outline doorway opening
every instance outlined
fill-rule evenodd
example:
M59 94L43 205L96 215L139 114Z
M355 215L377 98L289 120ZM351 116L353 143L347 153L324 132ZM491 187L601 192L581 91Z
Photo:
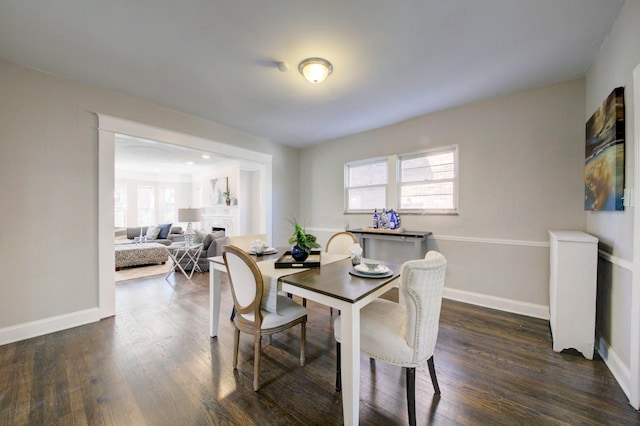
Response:
M98 218L99 227L98 237L99 303L100 317L105 318L115 314L115 302L114 213L115 165L116 139L118 135L124 135L179 147L218 154L240 161L248 161L260 165L260 176L261 182L259 196L261 200L258 228L271 236L272 188L272 156L232 145L211 140L103 114L98 114L99 123L98 144L99 153Z

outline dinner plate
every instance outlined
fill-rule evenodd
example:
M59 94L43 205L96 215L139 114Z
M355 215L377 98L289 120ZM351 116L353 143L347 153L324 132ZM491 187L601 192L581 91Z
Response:
M374 275L372 276L382 275L387 273L390 271L389 268L383 265L379 265L373 270L369 269L365 264L359 264L354 267L354 268L357 272L368 275Z
M368 278L373 279L384 278L389 277L393 275L393 271L389 269L388 268L386 272L379 274L364 273L359 271L354 267L353 266L349 272L352 275L357 276L363 278Z
M278 252L276 248L272 247L270 247L264 250L263 255L265 255L274 254ZM248 254L256 255L256 254L255 250L249 250Z

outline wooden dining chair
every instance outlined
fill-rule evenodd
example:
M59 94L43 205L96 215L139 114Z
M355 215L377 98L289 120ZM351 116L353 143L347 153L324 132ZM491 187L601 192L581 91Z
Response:
M435 370L433 355L437 338L442 297L447 262L443 255L435 251L429 251L424 259L405 262L402 268L399 288L401 304L382 299L376 299L364 307L360 312L360 341L361 351L373 360L378 360L403 367L406 371L406 387L409 424L416 425L415 406L415 369L426 361L428 366L435 393L439 395L440 391ZM337 365L336 390L341 391L340 362L341 316L334 321L334 334L337 341Z
M244 250L228 244L223 251L223 258L227 270L235 308L236 314L233 320L235 325L233 367L237 369L240 332L251 334L254 338L254 371L253 388L256 392L259 388L259 380L261 349L261 337L265 335L270 336L275 333L286 330L301 323L300 362L301 367L305 362L305 347L307 312L305 308L287 297L277 295L277 314L261 309L261 304L263 296L263 277L256 263Z
M332 235L327 242L325 249L326 253L350 255L349 249L354 245L358 243L358 239L355 235L350 232L346 231L342 231ZM330 308L331 315L333 315L333 308Z
M238 247L247 252L251 251L251 242L258 239L263 241L268 242L268 234L246 234L244 235L240 235L232 236L228 237L229 240L229 244Z
M330 237L326 245L325 251L329 253L350 255L349 250L353 245L358 243L358 239L355 235L350 232L346 231L342 231L334 234Z
M258 239L263 241L268 242L268 238L267 234L246 234L242 235L239 235L227 237L227 243L224 245L232 245L241 249L246 252L249 252L251 249L251 242ZM236 313L235 308L233 308L230 316L230 320L233 321Z

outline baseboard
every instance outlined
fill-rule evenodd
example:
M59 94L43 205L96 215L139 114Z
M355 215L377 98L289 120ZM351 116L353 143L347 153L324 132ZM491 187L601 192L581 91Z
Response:
M549 306L540 305L503 298L464 291L445 287L443 293L443 297L447 299L454 300L507 312L548 320L549 318Z
M630 400L631 380L631 375L629 367L625 365L615 351L611 347L607 341L597 335L596 339L597 351L611 372L625 394Z
M85 310L57 316L0 329L0 345L6 344L35 337L99 321L100 315L98 307Z

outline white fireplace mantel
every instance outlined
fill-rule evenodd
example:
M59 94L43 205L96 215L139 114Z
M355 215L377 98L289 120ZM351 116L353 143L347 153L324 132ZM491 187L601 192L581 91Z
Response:
M203 226L205 230L210 231L215 227L218 228L225 228L225 232L227 236L239 235L241 232L239 224L239 213L238 206L231 206L221 205L219 206L211 206L203 208L204 213L202 214Z

